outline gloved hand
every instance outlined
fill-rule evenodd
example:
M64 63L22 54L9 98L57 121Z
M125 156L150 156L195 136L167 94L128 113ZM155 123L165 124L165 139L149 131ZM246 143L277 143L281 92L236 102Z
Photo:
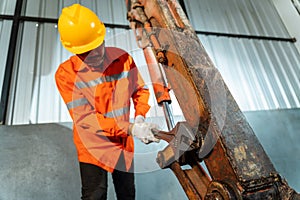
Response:
M145 120L145 118L141 115L137 115L135 118L134 123L143 123Z
M129 130L129 134L130 134L141 140L143 143L148 144L152 142L159 142L160 140L154 137L153 132L152 134L152 129L158 129L158 125L151 123L143 122L139 122L141 123L136 123L132 124Z

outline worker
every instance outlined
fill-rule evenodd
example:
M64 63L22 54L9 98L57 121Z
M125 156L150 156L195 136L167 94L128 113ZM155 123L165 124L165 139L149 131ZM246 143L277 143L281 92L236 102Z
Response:
M131 56L124 50L114 47L105 47L105 38L106 30L105 26L93 11L79 4L74 4L68 7L63 8L58 23L58 29L62 45L74 55L60 65L55 74L56 84L73 120L73 127L74 141L78 156L82 187L82 199L107 199L107 172L112 173L113 182L116 193L117 199L135 199L134 170L133 172L134 143L133 136L146 144L160 141L154 137L152 130L159 128L156 124L145 122L145 117L150 107L148 104L149 92ZM134 123L130 123L130 104L134 106Z

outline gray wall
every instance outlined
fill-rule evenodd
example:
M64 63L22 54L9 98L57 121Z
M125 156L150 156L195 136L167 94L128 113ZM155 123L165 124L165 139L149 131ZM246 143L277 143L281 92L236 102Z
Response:
M75 149L72 142L72 134L69 128L71 124L42 124L38 125L0 126L0 133L1 137L0 144L0 200L51 200L55 199L64 200L72 200L80 198L80 181L77 161ZM277 170L288 182L290 186L300 192L300 172L299 168L300 164L300 147L298 143L300 140L299 128L300 114L300 109L292 109L290 110L258 111L254 112L246 112L245 114L249 122ZM137 200L151 200L164 199L181 200L188 199L174 175L169 169L163 170L159 169L155 161L156 152L162 149L167 143L145 145L136 140L136 167L137 171L136 178ZM112 181L110 176L109 181L109 199L114 199L114 190L112 186Z
M248 121L252 127L257 136L259 140L262 144L267 154L268 154L276 169L282 176L288 180L289 185L296 189L300 193L300 147L299 143L300 141L300 109L290 109L288 110L280 110L260 111L246 112L245 115Z

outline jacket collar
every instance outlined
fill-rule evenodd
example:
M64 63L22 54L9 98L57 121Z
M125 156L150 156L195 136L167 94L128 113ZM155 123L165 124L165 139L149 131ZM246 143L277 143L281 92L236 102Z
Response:
M83 71L88 70L97 71L97 69L91 67L84 63L77 55L72 55L70 59L74 65L73 66L74 71L80 72ZM119 58L114 56L110 55L109 48L106 48L107 51L106 51L103 63L104 65L108 66L112 63L119 60Z

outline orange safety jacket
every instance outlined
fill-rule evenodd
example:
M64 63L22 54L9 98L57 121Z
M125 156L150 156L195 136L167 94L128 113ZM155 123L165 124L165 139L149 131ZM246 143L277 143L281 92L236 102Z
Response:
M148 105L149 91L142 78L131 56L121 49L112 47L106 47L105 52L105 57L102 66L98 69L87 66L79 57L75 55L60 65L55 75L56 83L59 91L66 104L73 121L74 142L76 147L79 161L96 165L110 172L114 170L121 154L123 151L127 170L131 167L133 157L134 149L133 137L128 135L129 118L130 110L130 97L132 100L135 111L135 116L140 115L145 116L151 106Z

